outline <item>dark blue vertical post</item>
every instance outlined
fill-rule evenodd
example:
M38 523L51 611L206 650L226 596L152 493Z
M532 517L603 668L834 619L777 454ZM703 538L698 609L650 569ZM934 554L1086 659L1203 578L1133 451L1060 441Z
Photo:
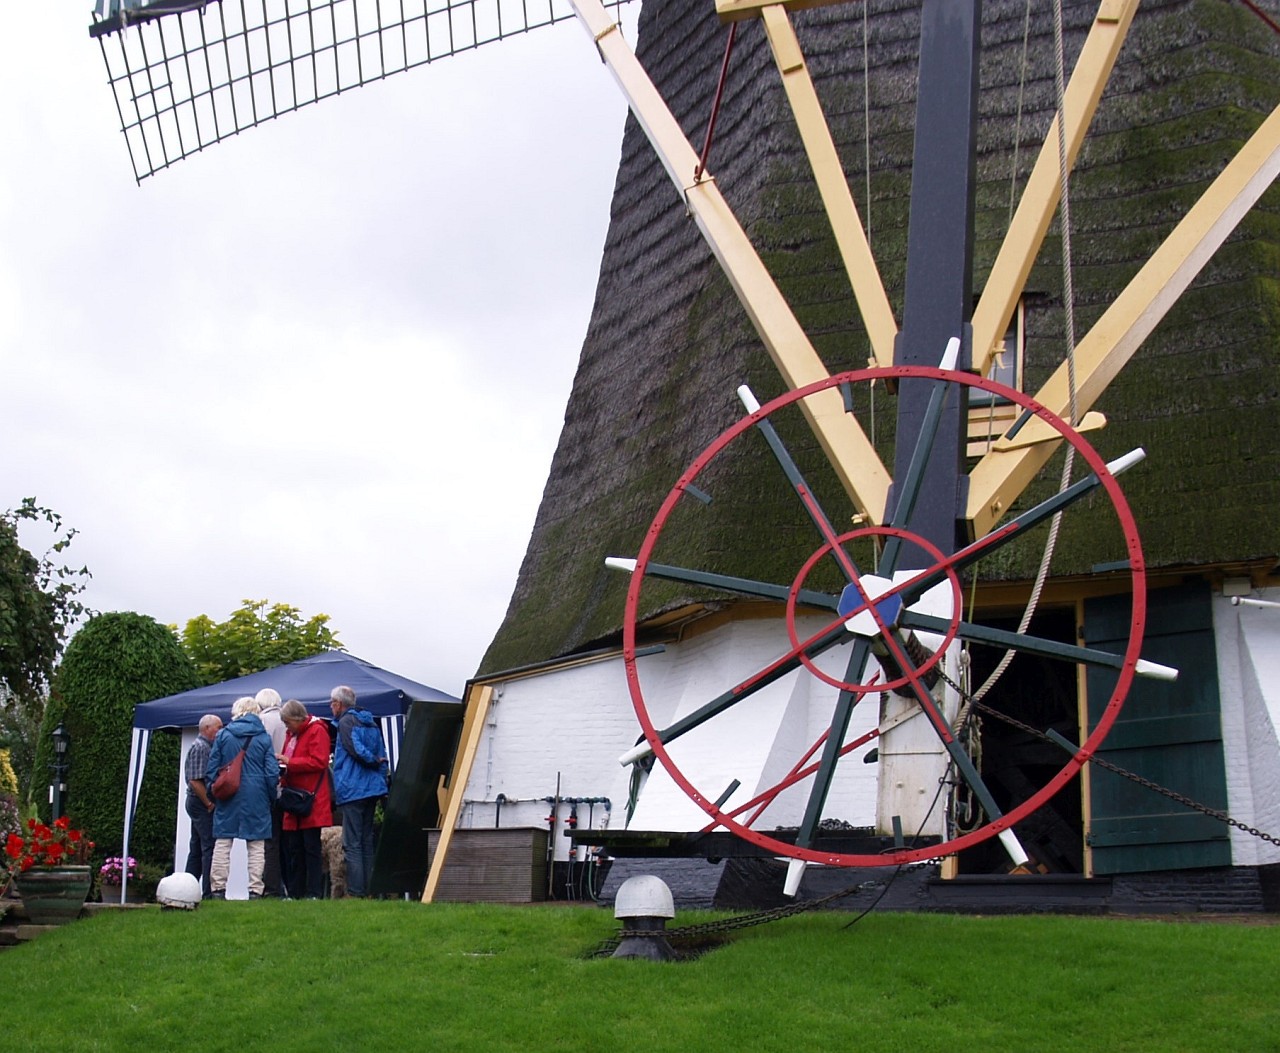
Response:
M972 307L972 275L976 134L981 0L923 0L918 88L903 320L895 351L896 364L937 366L949 338L961 336L962 350L957 368L967 369L972 359L969 323ZM933 444L920 496L908 522L899 524L919 534L949 554L957 548L967 407L963 389L953 392ZM904 480L924 418L931 384L907 379L899 386L894 480ZM928 558L916 551L904 552L902 566L922 566Z

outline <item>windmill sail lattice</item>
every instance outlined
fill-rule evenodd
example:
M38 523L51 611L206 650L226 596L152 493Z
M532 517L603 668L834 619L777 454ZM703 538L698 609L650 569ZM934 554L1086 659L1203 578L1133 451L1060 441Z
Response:
M90 32L100 45L138 182L210 145L283 114L399 72L574 17L566 0L145 0L100 0ZM609 0L608 7L614 11L628 0Z

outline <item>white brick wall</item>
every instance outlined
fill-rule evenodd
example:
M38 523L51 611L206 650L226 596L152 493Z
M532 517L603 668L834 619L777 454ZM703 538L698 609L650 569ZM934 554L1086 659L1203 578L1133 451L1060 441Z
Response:
M623 825L628 776L616 758L634 743L638 732L625 681L621 658L552 671L495 685L495 693L466 790L459 825L463 827L493 826L498 815L497 797L504 794L508 801L501 806L501 826L545 826L552 806L543 799L559 793L561 797L608 797L612 805L579 805L579 828ZM557 825L556 858L567 859L568 844ZM562 822L570 815L567 804L558 812Z
M578 805L579 826L624 828L630 773L616 759L636 742L640 731L627 688L623 663L616 657L499 684L466 791L462 826L492 826L498 816L497 795L505 795L501 826L544 826L558 785L561 798L608 798L610 804ZM1230 815L1267 832L1280 835L1280 609L1233 607L1225 597L1214 597L1214 610ZM763 787L776 784L829 724L837 690L807 673L785 678L672 744L670 752L695 788L712 800L736 778L742 783L727 807L747 801ZM664 727L752 674L789 647L784 624L776 619L739 620L639 660L640 680L652 721ZM707 826L708 818L659 765L646 780L631 827L636 829L695 830ZM875 824L879 766L857 763L872 741L841 766L825 813L857 825ZM800 822L809 786L803 783L779 795L754 826L763 829ZM1280 862L1280 848L1232 829L1233 860L1238 866ZM870 695L855 711L850 740L875 726L879 696ZM847 652L839 648L818 660L825 673L840 677ZM568 845L557 829L556 858L566 859ZM799 626L801 634L821 627L817 619ZM1280 588L1259 595L1280 601ZM560 806L560 823L568 817L569 805Z
M1229 599L1215 595L1213 605L1228 795L1228 813L1234 818L1274 836L1280 836L1280 614L1280 609L1232 605ZM1231 836L1233 863L1246 866L1280 862L1280 847L1232 827ZM1257 598L1280 602L1280 589L1261 590Z
M609 797L613 809L579 807L579 825L624 827L630 774L617 759L641 734L626 683L620 656L499 684L466 791L460 826L494 825L499 793L507 798L501 809L501 826L544 825L559 781L561 797ZM726 807L746 801L784 776L829 723L837 689L806 673L787 677L671 745L671 754L698 791L713 799L736 778L742 784ZM762 619L736 621L637 661L650 719L661 728L748 677L790 647L783 621ZM658 764L643 787L632 825L634 829L697 830L710 821ZM843 765L829 798L827 813L859 826L875 822L877 766L857 763L871 743ZM755 825L762 828L799 823L808 791L804 783L780 795ZM875 725L879 697L871 694L856 711L850 739ZM835 677L842 675L846 649L821 658L822 669ZM816 631L824 623L819 618L799 626L800 633ZM556 858L565 859L567 846L557 834Z

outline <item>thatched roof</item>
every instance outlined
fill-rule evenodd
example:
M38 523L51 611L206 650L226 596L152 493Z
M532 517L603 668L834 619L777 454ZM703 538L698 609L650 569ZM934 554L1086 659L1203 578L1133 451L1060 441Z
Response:
M784 390L744 313L635 122L628 120L594 311L542 503L507 615L482 664L484 673L569 654L615 637L622 622L626 578L603 568L605 555L633 555L663 497L690 461L741 412L732 392L746 380L764 397ZM1280 193L1271 189L1098 404L1111 424L1092 438L1106 457L1142 444L1152 454L1143 471L1125 479L1150 565L1198 565L1275 556L1280 549L1280 266ZM1280 97L1280 38L1253 13L1227 0L1154 0L1140 10L1090 133L1072 183L1077 336L1083 334ZM860 367L868 360L867 342L759 24L740 26L710 162L712 172L831 370ZM913 138L919 4L911 0L877 0L869 5L869 78L862 73L862 4L837 5L800 13L794 18L895 310L900 318ZM1026 80L1022 83L1024 3L992 0L984 11L975 289L980 290L1009 218L1011 167L1025 180L1053 114L1052 26L1047 5L1034 5ZM726 37L708 1L645 0L636 50L694 144L701 145ZM813 546L810 538L789 546L783 521L795 513L787 495L761 480L765 458L746 448L725 470L737 492L715 538L681 534L682 562L697 566L705 552L731 552L758 577L787 582ZM1038 296L1028 316L1026 390L1034 391L1063 357L1060 243L1052 233L1027 287ZM1067 520L1054 573L1085 573L1097 558L1088 524ZM1096 11L1096 3L1066 3L1068 70ZM983 575L1030 578L1039 552L1008 550ZM667 605L700 598L693 589L672 587L651 602ZM863 137L864 85L870 100L869 136ZM868 141L871 173L868 203L865 176ZM798 435L799 457L812 454Z

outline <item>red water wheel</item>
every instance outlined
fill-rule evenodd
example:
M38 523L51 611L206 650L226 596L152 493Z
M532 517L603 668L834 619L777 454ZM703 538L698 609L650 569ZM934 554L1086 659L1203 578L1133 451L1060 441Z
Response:
M726 829L776 855L836 866L869 866L912 862L949 854L1004 833L1047 801L1079 771L1113 726L1135 674L1175 675L1139 658L1145 618L1145 571L1136 524L1115 475L1143 458L1139 450L1108 465L1073 427L1030 397L990 380L942 368L895 367L852 371L788 393L758 408L747 394L748 413L717 437L674 484L650 526L632 570L624 621L624 657L629 690L645 741L623 759L636 762L650 753L711 820L706 829ZM866 405L871 384L908 381L930 383L930 415L917 441L918 461L927 459L943 404L962 386L1021 408L1017 430L1038 417L1076 451L1078 477L1072 484L998 524L985 536L949 555L914 534L905 525L917 500L930 500L914 476L897 483L896 513L886 525L837 529L823 502L849 517L847 500L824 464L801 471L781 435L797 433L801 401L835 386L844 390L848 406ZM952 641L1020 651L1056 661L1113 669L1116 683L1098 721L1081 743L1062 741L1062 767L1015 805L999 808L933 692L942 658ZM818 843L824 815L828 792L842 764L861 764L879 729L851 737L848 730L855 706L876 705L880 693L892 689L918 704L949 757L951 782L981 802L985 821L976 828L916 848L905 843L883 854L824 851ZM1131 604L1127 647L1119 655L966 621L962 604L963 575L1006 545L1044 533L1057 512L1099 519L1097 530L1114 539L1114 564L1126 568ZM654 717L637 652L642 620L665 600L648 592L673 582L776 605L787 629L787 644L761 659L751 675L708 688L706 701L666 724ZM795 523L786 533L811 530L812 545L787 582L754 578L729 558L707 557L708 565L692 567L663 562L664 550L716 552L716 545L690 545L687 538L700 522L713 533L719 492L733 485L733 471L716 469L734 444L767 442L780 475L795 495ZM785 776L737 795L720 786L700 786L697 755L684 749L687 735L697 728L705 750L707 733L764 687L790 676L815 676L833 688L836 698L827 729L783 765ZM796 786L807 787L807 806L795 841L752 825L779 794ZM801 630L799 611L822 613L818 629ZM830 651L842 656L836 662L845 672L834 675L818 663ZM873 549L879 554L875 572L859 566L858 557ZM742 502L725 501L731 515L742 516ZM931 634L933 645L922 648L918 634Z

